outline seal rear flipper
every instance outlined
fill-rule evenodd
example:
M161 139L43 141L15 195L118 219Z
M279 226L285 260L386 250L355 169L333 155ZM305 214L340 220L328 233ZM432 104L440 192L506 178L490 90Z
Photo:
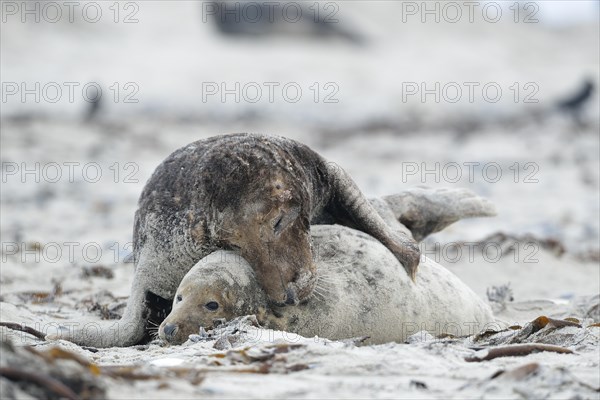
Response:
M455 222L467 218L496 216L496 212L493 204L488 200L479 196L467 189L449 189L443 188L439 189L420 187L415 187L394 195L383 197L391 209L397 220L410 230L415 240L420 241L432 233L438 232Z
M333 191L326 211L334 217L337 223L360 230L374 237L387 247L401 263L406 271L414 282L417 269L420 259L420 249L413 238L400 232L395 232L383 219L371 203L363 194L348 174L340 167L332 163L327 163L327 173L332 184Z

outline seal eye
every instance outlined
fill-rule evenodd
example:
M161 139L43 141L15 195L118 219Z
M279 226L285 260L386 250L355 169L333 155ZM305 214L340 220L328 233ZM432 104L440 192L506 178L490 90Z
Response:
M273 231L275 235L278 235L289 226L296 220L300 213L300 207L293 207L285 211L282 211L280 215L275 219L273 221Z
M176 297L176 301L179 302L183 301L182 300L182 296L181 295L177 295Z
M217 302L213 301L206 303L205 306L208 310L213 311L217 310L219 308L219 304Z
M282 227L282 223L284 216L284 214L282 214L276 219L273 225L273 230L275 233L279 233L281 231Z

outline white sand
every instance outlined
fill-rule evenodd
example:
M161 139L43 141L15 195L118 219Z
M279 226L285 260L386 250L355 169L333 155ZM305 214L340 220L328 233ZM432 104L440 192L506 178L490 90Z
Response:
M100 152L102 165L110 166L112 161L136 159L140 166L140 183L81 183L32 184L8 183L2 193L2 237L12 238L17 234L22 242L62 243L77 240L74 263L70 262L66 252L57 262L47 262L43 256L37 264L34 253L7 255L2 267L2 320L25 323L39 329L48 328L47 322L86 318L99 319L99 312L89 312L80 302L106 289L120 299L99 298L101 304L120 303L127 296L133 272L132 264L123 264L124 244L129 241L136 198L144 181L152 169L177 141L184 143L191 139L192 126L170 125L170 142L136 150L134 140L143 141L145 128L137 126L138 133L112 139L104 137L100 127L87 128L87 140L69 141L65 132L75 135L83 128L77 124L53 121L21 125L11 124L8 130L35 138L26 151L22 139L15 134L9 137L3 150L6 159L33 160L44 155L43 149L51 145L55 159L84 160L95 145L108 150ZM521 357L502 358L482 363L467 363L462 358L473 353L465 344L393 344L355 348L341 345L327 345L312 339L299 339L308 346L289 353L281 365L308 364L311 369L285 374L273 373L268 375L228 372L228 366L212 366L202 383L196 386L189 384L186 378L164 378L158 381L139 381L134 385L107 378L110 398L166 398L199 395L210 397L281 397L406 398L529 397L569 398L576 394L593 399L592 388L600 387L598 354L600 350L598 328L587 328L588 345L568 346L577 352L573 355L542 353ZM514 253L508 253L496 263L493 251L485 259L480 249L473 250L473 258L469 259L467 249L458 261L453 262L454 253L428 247L428 254L453 271L483 297L488 286L511 283L516 301L497 316L503 325L523 324L541 315L582 318L586 310L567 304L584 296L600 293L597 261L582 262L571 251L559 258L542 248L534 254L533 263L525 263L526 248L515 263ZM154 365L154 373L164 374L176 365L204 369L214 361L212 343L200 343L168 348L152 345L145 351L130 349L107 349L92 353L65 342L63 346L78 352L100 365ZM498 217L477 222L456 224L443 234L451 239L473 237L471 230L491 231L510 226L507 218L513 218L515 228L504 232L520 233L519 210L511 210L508 217L501 211ZM539 371L521 380L496 381L489 378L499 369L512 369L531 362L540 363ZM58 281L65 293L49 303L32 304L17 295L24 290L50 291ZM114 279L79 277L82 266L98 264L108 266L115 274ZM98 242L104 251L100 262L87 262L80 251L86 242ZM511 199L509 184L506 189L495 187L490 198ZM548 190L543 190L542 200L520 198L524 208L530 202L554 202ZM572 183L583 196L594 196L588 185ZM375 169L372 178L394 180L394 175ZM359 169L350 153L344 163L353 173ZM51 199L35 201L44 188L53 194ZM109 248L115 240L119 245L118 263L114 261L115 253ZM371 149L364 156L374 164L380 161ZM495 134L490 132L471 140L491 141ZM413 136L410 143L421 141L427 147L427 137ZM412 380L426 383L426 391L410 384ZM252 347L261 350L273 341L267 340ZM366 172L355 174L365 187ZM204 127L196 127L194 137L201 137ZM571 147L586 148L576 140L569 143ZM371 143L391 141L391 137L382 137ZM158 384L166 380L170 386L157 389ZM393 185L387 185L389 194L395 190ZM584 212L573 204L572 211ZM243 342L236 348L244 348L248 344ZM382 145L381 153L390 148Z

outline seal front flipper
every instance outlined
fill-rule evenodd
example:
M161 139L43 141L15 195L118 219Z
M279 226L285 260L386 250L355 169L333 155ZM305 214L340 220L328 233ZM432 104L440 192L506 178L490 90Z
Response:
M331 199L326 211L333 216L336 222L362 231L374 237L387 247L401 263L409 276L414 282L421 254L418 246L414 239L399 232L395 232L382 218L370 202L363 194L349 175L340 167L333 163L326 163L327 175L332 185Z
M124 316L119 321L92 321L85 323L68 323L55 334L51 333L46 336L46 340L66 340L82 346L88 346L100 348L115 347L125 347L148 342L155 338L157 328L170 312L172 301L163 298L147 290L142 297L136 296L136 292L128 301L128 307Z
M152 339L152 335L158 326L171 310L171 301L167 297L170 287L176 285L172 290L174 294L177 285L181 280L177 275L176 270L172 270L170 274L174 279L161 278L158 269L153 267L151 263L143 263L137 265L132 285L131 294L127 302L127 306L121 319L117 321L92 321L85 323L68 323L68 330L63 330L47 336L46 340L56 340L61 339L70 341L79 345L101 348L112 347L124 347L136 345Z
M46 336L46 340L66 340L82 346L88 346L100 348L115 347L124 347L138 344L144 338L145 332L145 323L144 319L148 312L143 292L138 292L134 290L128 300L127 307L123 316L119 321L92 321L84 323L76 322L64 324L67 329L61 329L56 334L52 333Z

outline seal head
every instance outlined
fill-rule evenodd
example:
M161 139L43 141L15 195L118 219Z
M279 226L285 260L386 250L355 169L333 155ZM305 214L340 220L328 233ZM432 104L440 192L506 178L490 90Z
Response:
M200 327L209 328L213 326L213 321L219 319L230 320L237 316L254 314L261 321L266 312L267 297L258 284L252 267L236 253L229 251L217 251L199 262L183 279L177 291L171 312L159 327L158 334L161 339L172 344L180 344L186 341L191 334L197 334Z
M258 279L271 301L277 304L295 304L309 296L313 289L316 278L310 243L310 227L313 208L313 179L304 163L310 162L309 155L295 155L286 141L256 136L236 138L236 145L211 147L204 155L201 187L206 197L207 223L210 237L217 241L216 248L239 250L242 256L254 267Z

